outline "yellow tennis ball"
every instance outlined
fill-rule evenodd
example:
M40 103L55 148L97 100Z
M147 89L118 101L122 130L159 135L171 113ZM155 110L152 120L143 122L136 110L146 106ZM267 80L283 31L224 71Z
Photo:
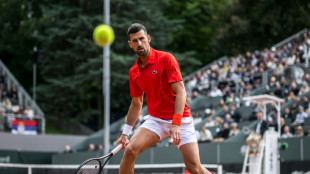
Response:
M97 45L102 47L106 45L107 44L111 44L113 42L115 37L113 29L110 26L101 24L102 25L97 26L94 31L93 34L93 38L95 42Z

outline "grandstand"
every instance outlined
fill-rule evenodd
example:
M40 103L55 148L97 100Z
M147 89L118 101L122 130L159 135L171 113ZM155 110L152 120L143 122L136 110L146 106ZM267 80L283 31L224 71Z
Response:
M221 141L199 142L201 162L205 164L223 164L223 170L228 172L241 173L243 163L246 152L246 139L250 130L255 129L257 112L261 111L257 104L244 100L245 97L266 94L284 99L280 108L283 121L280 128L277 123L277 109L271 104L266 105L266 120L271 128L281 131L282 136L279 141L288 143L288 149L280 150L281 174L291 173L295 171L309 171L310 151L310 102L310 70L309 66L310 50L310 31L305 29L268 49L251 51L229 58L225 56L184 77L185 84L188 96L187 101L192 110L192 114L197 118L195 125L198 137L203 126L212 133L212 138ZM20 161L10 157L12 163L52 164L57 165L62 164L75 165L90 157L98 156L103 153L97 148L103 141L104 130L101 130L71 146L70 152L54 153L45 154L39 158ZM177 149L171 146L168 139L164 139L160 144L147 150L137 158L136 164L183 163L181 153L176 153ZM44 114L34 102L30 103L29 97L15 79L11 81L17 86L19 94L19 103L23 105L31 104L37 118L44 120ZM125 117L113 123L110 131L111 137L110 141L112 145L121 132ZM231 127L231 123L227 118L228 114L237 124L238 133L227 136L223 135L224 128L223 124L228 122ZM0 61L2 73L7 81L5 85L9 88L13 85L8 79L13 77ZM121 152L111 159L110 164L119 164L122 154ZM136 128L143 122L142 116L147 114L147 108L144 107ZM284 132L284 126L289 126L289 132ZM39 128L39 133L44 133L44 128ZM5 161L4 157L0 155L0 162ZM91 143L95 148L89 149ZM0 167L0 171L7 169Z
M10 132L18 134L40 134L45 133L45 118L43 112L34 100L30 96L27 92L12 74L0 59L0 100L1 104L0 109L0 132Z

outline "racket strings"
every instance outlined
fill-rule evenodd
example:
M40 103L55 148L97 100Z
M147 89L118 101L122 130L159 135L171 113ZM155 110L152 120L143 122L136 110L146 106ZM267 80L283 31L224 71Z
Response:
M89 161L82 166L78 171L76 174L99 174L101 171L101 164L99 160L92 160L90 161Z

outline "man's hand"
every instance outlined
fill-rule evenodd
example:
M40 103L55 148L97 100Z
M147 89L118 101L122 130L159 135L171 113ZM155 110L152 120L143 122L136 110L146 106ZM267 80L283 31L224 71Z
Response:
M123 133L119 139L118 138L117 145L122 144L123 148L122 149L126 147L129 142L127 138L128 138L128 136L124 134Z
M176 145L178 145L181 141L181 137L182 139L181 135L180 126L179 126L175 124L171 124L169 132L169 138L173 140L173 144Z

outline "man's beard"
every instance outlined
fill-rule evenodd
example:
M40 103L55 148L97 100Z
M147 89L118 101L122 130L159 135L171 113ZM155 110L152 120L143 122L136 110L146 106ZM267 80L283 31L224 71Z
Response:
M138 47L138 49L136 52L138 56L143 56L147 55L147 51L148 52L145 48L142 47L140 48L144 48L143 49L142 53L141 51L137 51L140 49Z

